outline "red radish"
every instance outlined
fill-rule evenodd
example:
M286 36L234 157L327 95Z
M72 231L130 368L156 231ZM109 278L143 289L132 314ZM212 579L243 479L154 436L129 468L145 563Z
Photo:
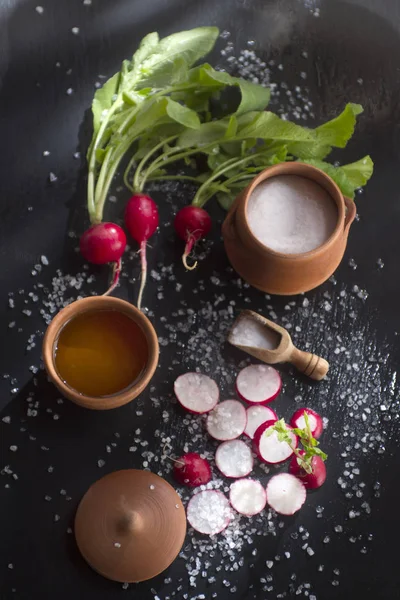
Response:
M187 509L187 518L191 526L200 533L204 534L213 535L221 532L227 527L233 515L228 501L222 492L215 490L207 490L198 493L193 496L189 502Z
M286 441L279 441L278 436L278 432L273 429L271 434L268 430L269 430L275 425L275 421L267 421L258 427L254 435L253 442L253 446L255 451L261 460L269 464L277 464L285 461L290 458L298 443L298 437L291 431L291 427L285 425L293 444L289 445Z
M159 217L157 205L149 196L142 194L135 194L128 202L125 211L125 224L130 234L140 246L141 268L141 283L139 292L137 305L140 311L141 307L142 298L147 276L146 244L148 239L153 235L157 228L159 223Z
M316 489L322 486L326 479L326 467L324 462L320 456L312 456L310 464L312 471L311 473L307 473L301 466L296 455L291 460L289 466L289 472L300 480L307 489ZM300 456L305 456L304 449L299 451Z
M293 428L304 429L306 428L306 424L304 416L304 413L307 413L308 419L309 424L312 436L317 439L321 436L323 429L323 422L321 416L317 413L311 409L307 408L299 408L293 415L290 421L290 424Z
M196 487L200 485L207 484L211 479L211 469L208 461L196 453L187 453L175 461L173 472L174 477L180 484L189 486L190 487Z
M303 484L299 479L292 475L287 473L280 473L280 474L273 476L268 483L266 488L267 502L271 508L281 515L292 515L300 509L304 503L306 498L306 490Z
M251 450L242 440L232 440L221 443L216 452L215 459L216 465L221 472L227 477L234 478L243 477L249 474L253 468L253 458Z
M266 492L260 482L254 480L249 478L250 479L240 479L234 482L230 488L230 501L231 505L237 512L246 516L252 516L258 514L265 508L267 497Z
M180 404L189 412L197 414L203 414L209 412L215 407L219 400L219 390L217 384L209 377L203 374L193 372L189 372L178 377L174 384L174 392Z
M207 212L203 209L192 205L189 205L182 208L176 215L174 223L175 230L179 237L186 242L185 250L182 258L185 269L192 270L196 268L197 262L190 266L187 263L187 258L192 250L196 242L207 235L211 228L211 218Z
M275 412L271 408L261 405L249 406L246 410L247 416L247 424L244 433L246 435L252 440L255 432L260 425L268 421L277 421L278 418Z
M217 405L208 415L206 424L209 435L215 439L222 441L232 440L238 437L244 432L247 421L246 410L240 402L235 400L226 400Z
M236 386L237 392L241 399L249 403L260 404L268 403L275 399L279 394L281 390L282 384L281 378L278 372L273 367L266 365L259 364L255 365L251 365L241 370L236 380Z
M125 250L126 244L126 236L124 230L119 226L110 222L106 222L93 225L83 233L80 239L80 249L81 253L86 260L94 264L101 265L113 262L118 262L121 258Z

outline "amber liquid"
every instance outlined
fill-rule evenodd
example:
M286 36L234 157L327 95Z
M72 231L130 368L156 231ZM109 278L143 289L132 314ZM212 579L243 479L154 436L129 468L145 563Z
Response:
M140 327L125 314L112 310L103 310L83 313L72 319L64 326L59 335L55 351L55 363L58 373L66 385L83 395L94 397L101 397L113 395L127 388L136 382L142 373L146 365L148 357L148 348L145 336Z

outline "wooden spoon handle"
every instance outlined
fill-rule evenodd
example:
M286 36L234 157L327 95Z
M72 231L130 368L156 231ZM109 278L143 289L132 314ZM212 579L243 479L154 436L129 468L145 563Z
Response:
M329 363L323 358L311 353L302 351L294 347L290 356L289 361L291 363L300 371L312 379L318 381L323 379L326 375L329 369Z

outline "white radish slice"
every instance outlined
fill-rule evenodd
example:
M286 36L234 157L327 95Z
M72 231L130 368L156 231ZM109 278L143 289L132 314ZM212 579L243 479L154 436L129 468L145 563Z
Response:
M174 392L180 404L187 410L192 413L201 414L211 411L216 405L219 399L219 389L214 380L203 374L193 372L189 372L178 377L174 384Z
M317 439L321 436L323 429L323 421L320 415L311 409L307 408L299 408L293 415L290 421L290 425L295 428L304 429L306 425L304 413L307 413L310 429L313 437Z
M278 372L271 366L260 364L251 365L241 370L236 380L236 387L239 397L248 403L261 404L270 402L278 396L281 390L282 384L281 378Z
M302 482L293 475L286 473L282 473L272 477L267 485L266 490L267 501L270 507L278 513L284 515L292 515L300 509L304 503L306 498L306 490Z
M253 468L253 456L250 448L242 440L232 440L221 443L216 452L215 459L216 465L221 472L227 477L236 478L243 477L249 474Z
M193 528L200 533L209 535L213 535L221 532L227 527L233 515L229 502L222 492L215 490L206 490L193 496L189 502L187 509L187 517L188 521Z
M250 479L240 479L233 483L230 488L230 502L233 508L239 513L248 516L252 516L261 512L265 507L267 499L266 492L260 482Z
M227 400L220 403L208 414L206 426L209 435L215 439L222 441L232 440L240 436L244 431L246 426L247 420L246 410L240 402L236 400Z
M246 411L247 415L247 424L244 433L251 439L253 439L255 432L259 426L267 421L277 421L278 419L276 414L273 410L268 407L261 405L256 405L248 407Z
M267 421L267 422L259 426L254 435L253 442L254 449L263 462L270 464L277 464L286 461L293 453L293 448L297 448L298 439L296 435L291 431L291 427L287 425L287 429L292 441L292 448L287 442L279 440L278 433L274 430L269 434L268 430L274 426L275 422L273 421Z

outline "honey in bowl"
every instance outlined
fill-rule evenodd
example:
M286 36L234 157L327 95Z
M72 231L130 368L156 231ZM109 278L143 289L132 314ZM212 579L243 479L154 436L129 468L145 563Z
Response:
M55 345L54 360L57 372L66 385L80 394L91 397L104 397L116 394L128 388L136 383L142 374L146 366L148 358L148 347L146 337L139 325L127 315L117 310L98 310L83 312L69 320L60 331Z

